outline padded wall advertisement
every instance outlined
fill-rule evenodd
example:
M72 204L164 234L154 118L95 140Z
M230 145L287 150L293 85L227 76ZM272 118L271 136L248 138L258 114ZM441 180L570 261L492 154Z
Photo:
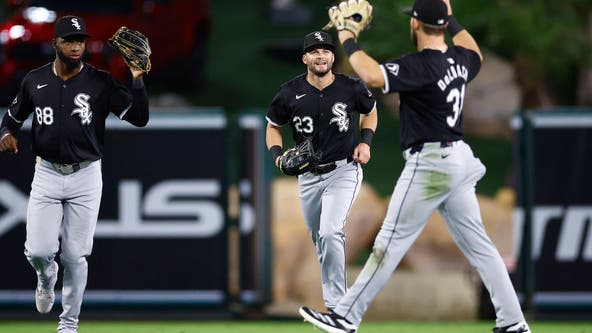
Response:
M227 146L226 118L222 112L206 113L156 114L152 112L149 124L146 128L137 128L116 118L108 118L103 161L103 191L101 208L94 241L93 253L89 258L89 275L84 304L176 304L221 305L227 301L227 277L228 273L226 223L227 181L226 168ZM33 291L36 285L36 275L24 257L26 208L35 161L30 151L30 119L19 134L20 150L17 155L0 154L0 250L3 268L0 277L0 304L34 304ZM58 281L57 290L62 286Z
M530 149L532 170L526 170L532 181L531 242L531 254L534 271L534 288L533 303L539 306L550 306L559 305L592 307L592 227L592 114L572 113L541 113L532 114L532 133L529 139L532 145L527 145L526 149ZM515 215L516 244L515 248L517 257L523 240L524 209L518 208ZM525 149L517 156L518 166L525 166ZM521 282L522 276L520 271L517 280ZM521 190L518 197L523 198ZM519 125L520 131L525 127ZM518 184L522 184L519 178Z

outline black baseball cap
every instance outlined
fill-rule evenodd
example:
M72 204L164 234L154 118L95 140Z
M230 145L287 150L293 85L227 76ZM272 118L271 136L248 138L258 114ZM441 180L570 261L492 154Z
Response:
M427 24L439 26L444 25L448 22L448 9L446 4L441 0L415 0L413 7L405 10L402 12L405 14L415 18Z
M316 31L306 35L304 38L303 47L303 52L305 53L309 51L314 47L323 46L332 51L334 51L335 47L331 35L326 32L322 31Z
M64 38L77 35L80 36L89 37L91 36L87 33L85 21L81 17L73 16L63 16L58 19L55 23L54 28L54 37L60 37Z

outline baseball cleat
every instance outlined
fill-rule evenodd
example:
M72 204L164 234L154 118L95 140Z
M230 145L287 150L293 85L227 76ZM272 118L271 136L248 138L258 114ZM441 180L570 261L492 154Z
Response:
M350 322L345 318L333 312L324 313L319 312L307 307L301 307L299 310L300 315L304 318L304 321L311 323L314 327L328 333L356 333L357 327Z
M493 329L493 333L531 333L531 331L528 325L525 321L523 321L508 326L502 327L497 327Z
M48 289L43 288L39 280L38 285L35 291L35 297L36 307L39 312L44 314L50 312L54 304L55 300L55 296L54 287L56 283L59 268L57 263L54 260L54 272L49 279L48 285Z

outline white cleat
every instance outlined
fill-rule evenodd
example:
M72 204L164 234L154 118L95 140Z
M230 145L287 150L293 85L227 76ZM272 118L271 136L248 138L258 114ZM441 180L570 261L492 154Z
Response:
M49 289L43 289L39 282L35 292L35 297L36 307L38 311L43 314L50 312L54 304L55 300L55 296L54 287L56 283L59 268L57 263L55 261L53 262L55 271L50 278L48 285Z
M50 312L53 306L55 299L55 294L54 290L45 290L37 288L35 292L36 307L38 311L43 314Z

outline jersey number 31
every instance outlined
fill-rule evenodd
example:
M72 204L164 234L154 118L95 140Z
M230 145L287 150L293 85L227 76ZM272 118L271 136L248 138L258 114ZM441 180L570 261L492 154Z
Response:
M447 103L453 103L452 108L453 114L447 117L447 123L450 127L454 127L459 117L463 107L465 91L465 85L463 84L460 91L458 88L453 88L450 92L447 97Z

